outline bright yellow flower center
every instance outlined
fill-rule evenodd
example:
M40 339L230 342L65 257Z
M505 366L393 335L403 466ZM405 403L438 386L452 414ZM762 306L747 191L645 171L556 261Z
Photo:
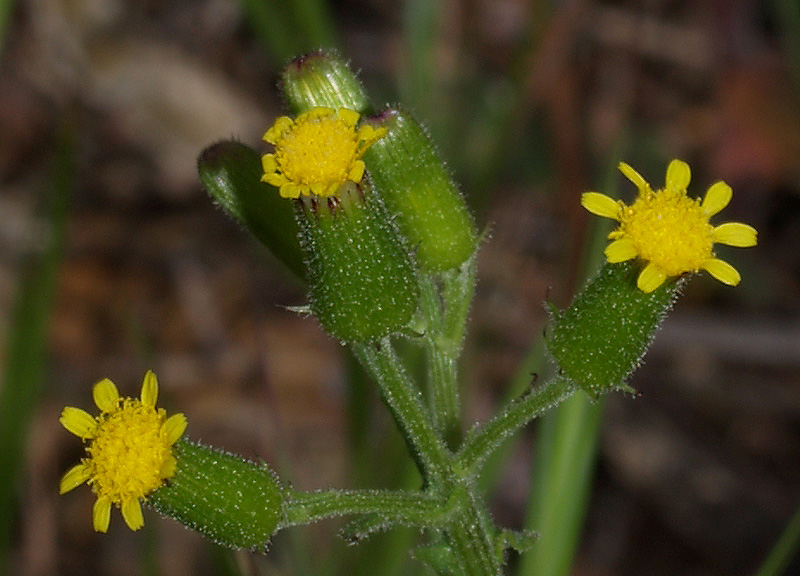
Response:
M262 180L279 188L282 197L297 198L301 195L334 196L345 181L360 182L363 177L365 166L361 158L368 147L386 133L385 129L375 129L367 125L356 128L360 115L352 110L318 107L300 115L295 119L280 116L262 139L275 146L275 153L263 155L262 162L264 173Z
M135 498L140 498L161 485L166 477L161 474L165 465L174 459L162 426L167 416L164 410L146 406L139 399L125 398L117 410L100 418L95 437L86 449L90 457L87 463L90 469L92 490L100 497L109 497L112 503L120 503ZM174 463L169 477L174 472Z
M698 199L689 198L684 191L666 189L655 192L649 191L642 195L630 206L626 206L621 212L619 228L610 234L610 239L628 238L632 241L640 258L655 264L668 276L676 276L689 271L698 272L706 260L712 256L714 227L709 224L709 219Z

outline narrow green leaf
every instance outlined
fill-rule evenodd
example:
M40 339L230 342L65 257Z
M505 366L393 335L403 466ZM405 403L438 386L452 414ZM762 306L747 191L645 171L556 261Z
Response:
M74 126L66 125L62 130L57 143L52 180L48 202L49 217L47 223L46 241L42 251L23 271L6 350L6 360L0 392L0 494L4 495L5 505L0 506L0 573L4 573L5 556L8 550L16 504L17 484L19 480L20 466L24 460L22 452L32 414L39 402L44 381L47 356L47 332L57 284L57 275L61 264L70 195L74 182Z

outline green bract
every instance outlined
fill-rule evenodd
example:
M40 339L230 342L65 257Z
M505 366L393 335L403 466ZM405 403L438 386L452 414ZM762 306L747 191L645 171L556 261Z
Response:
M404 328L416 310L419 290L412 261L379 201L363 181L360 185L352 183L343 184L338 196L326 198L303 196L296 201L309 270L311 309L329 334L345 342L357 342L377 339Z
M562 312L552 309L553 325L547 335L547 345L563 374L589 393L595 395L616 389L626 389L625 380L639 364L665 314L672 307L683 281L670 280L651 293L644 293L635 285L640 266L632 261L618 264L605 264L599 273L575 298L571 306Z
M306 271L298 238L299 231L291 204L280 197L275 187L261 181L262 170L260 155L247 146L236 141L223 141L206 148L198 159L198 169L201 180L208 193L220 207L249 231L292 271L301 278L305 277Z
M296 58L285 69L281 78L282 92L289 108L296 115L318 107L345 108L363 114L369 110L368 99L357 77L350 69L345 61L335 51L318 51Z
M378 116L367 120L372 126L388 129L388 133L365 152L364 159L374 187L381 195L389 211L397 216L398 226L414 251L419 265L425 269L438 271L457 267L474 253L477 243L476 228L465 202L424 130L408 113L388 108Z
M263 463L259 464L245 460L237 456L195 443L180 440L175 446L177 469L169 483L149 494L147 503L156 510L207 536L217 543L230 547L264 552L282 517L284 494L275 474Z

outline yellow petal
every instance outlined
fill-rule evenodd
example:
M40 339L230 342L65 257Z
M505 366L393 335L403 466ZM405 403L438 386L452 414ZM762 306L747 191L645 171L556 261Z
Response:
M64 494L86 482L91 476L90 468L84 463L80 463L69 470L65 473L60 482L59 493Z
M280 185L279 193L281 197L286 198L299 198L303 188L300 186L290 183L288 181Z
M266 173L261 176L261 181L269 184L276 187L281 188L289 182L287 178L281 173L274 172L272 173Z
M702 202L702 207L704 211L708 216L712 216L718 213L726 207L732 198L732 188L722 180L710 186Z
M64 407L59 421L68 431L84 440L94 437L98 425L97 420L88 413L81 409L73 407Z
M363 177L365 170L365 163L361 160L357 160L353 162L353 163L349 173L348 174L347 179L353 182L357 183L361 181Z
M677 159L675 159L670 162L667 169L665 187L668 190L672 190L685 191L689 184L691 179L691 171L689 166L687 163Z
M292 119L286 116L281 116L274 123L265 133L262 138L265 141L271 144L276 144L277 142L283 135L294 123Z
M738 285L741 279L741 275L739 273L733 266L722 260L714 258L712 258L705 261L701 267L719 281L725 284L732 286Z
M591 213L602 217L609 218L620 221L621 203L604 194L593 192L587 192L582 194L581 199L581 205Z
M273 174L278 169L278 164L276 159L275 154L266 154L262 156L262 168L265 175Z
M652 263L648 263L639 275L637 282L637 287L645 293L649 293L653 291L663 284L667 277L667 276L662 270Z
M107 413L117 409L120 397L117 388L110 379L106 378L96 383L93 388L93 399L98 408L103 412Z
M713 235L713 242L738 247L751 247L756 245L757 241L757 230L751 226L741 223L731 222L720 225L714 228Z
M154 408L157 402L158 390L157 376L150 370L148 370L144 377L141 393L141 400L144 405Z
M144 520L140 503L138 499L133 498L122 503L121 510L123 518L125 522L131 530L136 531L143 527L144 523Z
M371 144L380 139L389 131L384 127L376 129L372 126L364 124L359 128L356 136L359 141L363 143L359 153L360 156Z
M347 125L351 127L355 126L359 119L360 115L359 113L345 108L340 108L337 112L337 117L341 120Z
M93 527L95 531L103 533L107 532L110 522L111 502L109 498L105 497L98 498L93 507Z
M168 445L173 445L182 436L186 429L188 422L184 414L178 413L169 417L162 425L162 430Z
M618 166L619 170L640 190L641 194L650 189L650 187L646 180L634 169L628 164L621 161Z
M617 263L630 260L637 256L638 253L633 242L628 238L621 238L609 244L606 248L604 252L609 263Z

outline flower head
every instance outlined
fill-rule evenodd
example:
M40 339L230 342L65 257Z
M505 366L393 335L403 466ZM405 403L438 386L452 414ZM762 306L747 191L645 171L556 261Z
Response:
M297 198L301 195L334 196L345 181L360 182L364 175L365 165L361 158L368 147L386 133L386 129L377 129L368 125L356 127L359 117L359 113L343 108L335 109L324 107L316 107L292 119L285 116L279 117L263 136L265 141L275 146L275 153L262 156L263 181L279 188L280 196L287 198Z
M158 386L155 374L149 370L144 377L140 398L121 398L115 385L107 378L95 384L93 391L94 402L100 410L100 416L94 417L80 408L65 407L59 420L63 426L86 443L86 457L63 476L59 487L62 495L87 481L97 496L93 511L93 526L97 532L107 532L112 504L120 508L124 519L131 530L138 530L144 523L140 501L174 475L177 464L171 448L183 434L188 424L184 414L174 414L167 419L165 409L156 409Z
M674 159L667 167L665 188L654 191L639 173L626 163L619 163L619 169L639 189L639 195L630 206L599 193L587 192L582 195L581 204L591 213L618 221L620 225L607 236L612 240L604 252L610 264L639 258L646 263L638 278L637 286L648 294L663 284L668 277L705 270L718 280L733 287L740 282L741 276L733 266L715 257L712 244L717 243L740 247L756 246L757 231L752 227L742 223L732 222L713 227L708 220L727 206L732 196L732 188L721 180L710 186L703 200L688 198L686 190L692 176L688 164Z

